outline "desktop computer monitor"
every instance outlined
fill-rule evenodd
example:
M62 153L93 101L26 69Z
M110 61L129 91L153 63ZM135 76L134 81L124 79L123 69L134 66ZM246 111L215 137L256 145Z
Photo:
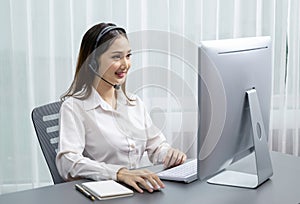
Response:
M256 154L256 166L260 178L254 177L256 181L252 181L244 186L244 184L232 184L222 183L220 184L255 188L272 175L272 168L267 145L267 138L269 127L271 96L272 74L272 54L271 41L270 37L252 37L248 38L243 38L219 40L205 41L201 42L199 47L198 62L200 76L198 94L200 127L198 133L198 157L199 179L203 180L211 177L223 171L231 164L235 161L244 157L254 150ZM233 175L225 174L223 178L233 177L239 180L241 175ZM252 175L245 180L251 180Z

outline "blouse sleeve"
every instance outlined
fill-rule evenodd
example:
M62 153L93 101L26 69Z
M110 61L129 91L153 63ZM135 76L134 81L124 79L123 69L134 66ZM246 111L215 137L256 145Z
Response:
M156 127L146 109L145 107L144 109L145 125L147 137L146 151L147 151L149 159L153 164L158 164L163 163L163 161L166 155L168 150L171 148L162 132Z
M107 164L103 162L96 161L84 156L83 154L85 146L85 135L84 120L82 116L83 110L71 100L66 100L62 105L60 112L60 132L58 152L56 158L56 162L57 168L61 176L66 180L79 177L83 178L87 178L95 180L117 179L117 173L123 166L111 164Z

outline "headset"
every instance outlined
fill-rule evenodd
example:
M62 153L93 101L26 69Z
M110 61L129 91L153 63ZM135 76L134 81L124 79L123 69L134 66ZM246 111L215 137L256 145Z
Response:
M99 34L96 40L92 55L92 57L88 65L92 72L97 76L103 80L107 83L114 87L116 90L120 89L120 85L118 84L113 84L108 81L98 74L100 73L97 72L98 68L98 63L96 57L96 50L98 46L98 44L101 38L108 33L113 30L120 30L125 33L126 33L125 29L121 28L122 27L112 26L107 26L106 28L102 29L102 30Z

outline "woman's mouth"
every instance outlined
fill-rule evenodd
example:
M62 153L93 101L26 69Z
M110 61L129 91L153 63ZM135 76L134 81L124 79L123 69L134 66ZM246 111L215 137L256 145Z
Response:
M115 72L115 74L116 74L118 78L124 78L126 74L126 72Z

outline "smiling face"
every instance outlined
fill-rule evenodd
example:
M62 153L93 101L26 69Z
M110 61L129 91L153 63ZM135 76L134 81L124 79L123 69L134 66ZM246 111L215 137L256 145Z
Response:
M99 74L106 80L113 84L122 84L125 80L128 71L131 65L130 59L131 53L131 49L129 44L128 39L121 35L119 36L121 37L116 38L109 48L108 49L108 50L101 55L98 60L99 66ZM107 83L106 86L110 86Z

